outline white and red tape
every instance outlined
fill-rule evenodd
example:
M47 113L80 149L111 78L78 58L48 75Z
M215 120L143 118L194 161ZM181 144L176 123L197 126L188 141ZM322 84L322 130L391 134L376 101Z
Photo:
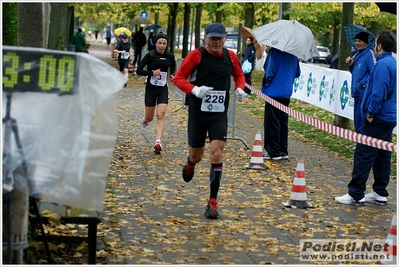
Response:
M397 152L397 145L393 143L361 134L329 124L318 120L303 114L292 109L282 104L267 96L258 90L251 86L247 84L244 85L257 95L270 104L281 110L291 116L310 125L327 132L338 136L355 142L360 143L377 148L393 152Z

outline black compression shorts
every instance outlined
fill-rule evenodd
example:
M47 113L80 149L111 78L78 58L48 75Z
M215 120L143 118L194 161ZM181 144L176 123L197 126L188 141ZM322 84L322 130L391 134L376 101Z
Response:
M191 147L196 148L205 146L206 137L208 132L210 141L216 140L220 140L226 142L228 123L227 111L221 113L219 112L204 112L197 108L189 108L188 129L188 142Z
M157 88L151 87L150 88L146 88L145 93L145 106L148 107L152 107L158 104L168 104L168 100L169 96L168 95L168 91L167 87L161 87Z
M128 60L120 62L122 61L118 61L119 66L119 70L122 72L124 69L128 69L129 67L129 65L130 59Z

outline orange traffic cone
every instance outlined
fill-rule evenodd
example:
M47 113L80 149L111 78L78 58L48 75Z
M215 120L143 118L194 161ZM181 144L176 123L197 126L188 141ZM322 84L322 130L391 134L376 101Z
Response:
M262 148L262 143L261 136L259 128L255 137L254 145L250 162L248 166L245 167L248 169L267 169L268 167L264 164Z
M305 177L304 164L304 159L302 155L298 160L296 171L292 188L289 201L283 203L283 205L287 207L292 207L290 206L294 205L301 208L307 208L308 206L307 200L306 185Z
M393 216L390 228L387 237L386 242L387 246L385 250L386 250L386 254L387 254L385 259L381 261L381 264L386 265L397 265L397 260L396 256L397 252L396 241L396 224L397 226L396 211Z

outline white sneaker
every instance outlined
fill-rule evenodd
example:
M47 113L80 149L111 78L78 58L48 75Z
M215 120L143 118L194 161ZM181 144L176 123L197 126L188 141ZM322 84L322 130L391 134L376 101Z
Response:
M370 193L365 195L365 201L368 202L380 205L386 205L387 203L387 198L379 195L373 191Z
M264 153L263 155L263 159L268 160L279 160L283 158L281 156L271 157L268 153Z
M353 204L360 205L364 205L366 200L365 201L365 197L358 201L357 201L347 193L347 194L344 195L339 197L335 197L335 201L336 201L342 204L352 205Z

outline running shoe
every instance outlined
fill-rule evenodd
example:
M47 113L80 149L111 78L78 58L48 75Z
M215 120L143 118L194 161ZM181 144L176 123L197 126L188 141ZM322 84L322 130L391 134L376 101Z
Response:
M289 159L288 153L281 152L280 155L282 160L283 159Z
M162 145L161 140L158 139L158 141L157 139L154 145L154 152L160 153L162 150Z
M365 195L365 201L368 202L380 205L386 205L387 203L387 198L379 195L373 191L370 193Z
M182 173L183 178L186 183L187 181L187 183L191 181L194 175L194 173L195 165L191 165L189 162L189 155L187 158L187 161L183 168Z
M279 160L283 158L280 156L271 156L267 153L263 154L263 159L268 160Z
M146 121L144 117L143 118L141 122L142 127L144 128L148 126L148 122Z
M365 197L358 201L357 201L347 193L347 194L344 195L339 197L335 197L335 200L340 203L343 204L351 205L353 204L360 205L364 205L366 201L366 199Z
M218 210L217 212L218 204L217 199L215 198L211 198L208 202L205 213L203 214L209 219L218 219L219 215Z

